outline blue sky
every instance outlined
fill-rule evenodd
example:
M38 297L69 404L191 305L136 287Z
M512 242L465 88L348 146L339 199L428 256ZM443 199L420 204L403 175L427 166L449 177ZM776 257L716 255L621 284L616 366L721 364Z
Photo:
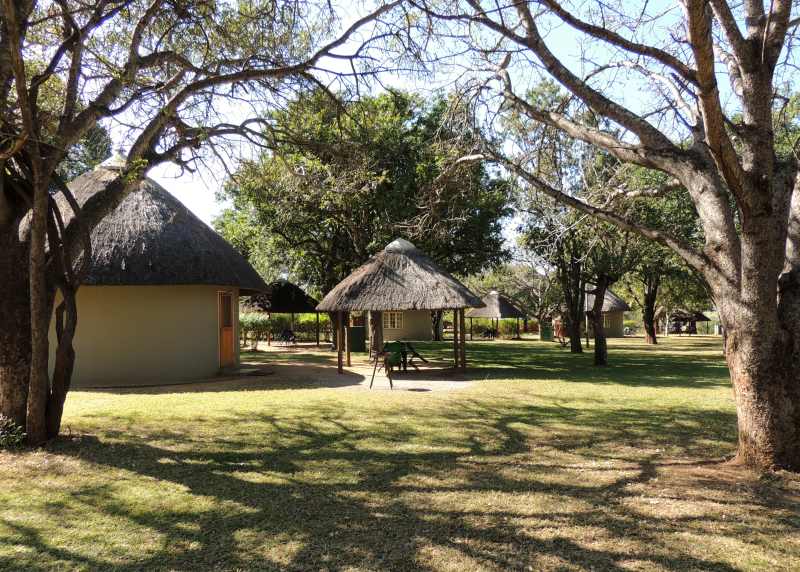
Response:
M176 166L165 165L153 169L149 174L179 199L202 220L210 224L226 205L217 202L215 194L225 182L225 169L215 165L211 170L202 168L195 173L180 173ZM584 74L581 57L583 52L589 53L594 64L600 64L615 61L615 54L605 47L594 43L588 44L583 37L567 26L557 21L545 26L548 45L573 71L580 75ZM626 77L617 83L623 88L608 94L635 110L642 107L652 94L650 83L640 78L632 79L629 72L616 70L608 73L621 75ZM422 80L399 76L381 76L382 83L398 88L424 93L444 87L449 83L452 70L440 70L433 82L428 79ZM519 67L513 71L513 79L519 92L539 81L539 75L531 64L517 60ZM666 23L674 23L680 16L675 5L657 0L648 8L666 8ZM637 30L637 35L656 35L663 37L664 30L643 27ZM514 220L507 224L509 238L513 236ZM721 85L724 94L728 82L722 78ZM468 62L461 60L457 64L462 65ZM228 167L235 168L235 164Z

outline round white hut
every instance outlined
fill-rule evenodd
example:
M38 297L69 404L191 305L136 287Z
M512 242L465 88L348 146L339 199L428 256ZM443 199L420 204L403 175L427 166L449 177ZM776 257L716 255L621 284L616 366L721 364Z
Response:
M240 295L256 294L267 289L264 282L243 256L160 185L148 178L93 230L91 237L92 251L87 275L77 295L78 322L74 344L77 353L72 387L96 387L160 384L207 378L239 366L238 300ZM125 164L124 158L117 155L99 167L78 177L69 186L81 206L94 194L103 190ZM56 338L51 327L51 340Z

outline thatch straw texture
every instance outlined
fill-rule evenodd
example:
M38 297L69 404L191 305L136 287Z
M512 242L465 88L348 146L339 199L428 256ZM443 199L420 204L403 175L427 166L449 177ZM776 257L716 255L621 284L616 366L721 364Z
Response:
M453 276L446 272L412 244L404 239L397 239L352 273L327 294L317 307L318 311L358 311L423 310L441 310L483 306L481 300Z
M257 311L277 313L315 313L318 302L298 286L284 279L280 279L267 285L267 289L265 293L252 296L247 303L247 307Z
M92 255L89 270L84 283L91 285L215 285L241 288L244 294L262 292L266 289L266 284L243 256L160 185L151 179L145 179L138 188L129 194L116 209L95 228L91 235ZM107 164L76 178L69 186L81 206L93 195L101 190L118 175L117 165ZM67 220L74 214L62 198L61 207Z
M621 311L629 311L630 309L629 305L622 299L612 291L608 289L605 294L602 312ZM586 308L590 309L593 307L595 295L587 291L586 296ZM595 288L593 285L587 284L587 289Z
M486 305L482 308L474 308L467 311L465 316L469 318L486 318L495 319L518 318L524 318L525 314L508 298L500 294L496 291L492 291L482 298L482 302Z
M669 319L673 322L677 321L680 322L706 322L711 320L706 315L699 311L689 311L680 309L669 312Z

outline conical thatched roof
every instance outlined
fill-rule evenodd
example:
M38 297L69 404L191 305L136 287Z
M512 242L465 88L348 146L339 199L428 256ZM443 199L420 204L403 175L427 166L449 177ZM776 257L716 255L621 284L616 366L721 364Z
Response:
M244 294L262 292L266 289L266 285L247 260L219 235L193 214L179 201L156 182L148 178L141 183L140 187L129 194L116 209L98 224L91 234L92 250L91 264L84 283L91 285L211 285L239 287ZM115 178L124 160L117 156L92 171L79 175L69 186L80 206ZM60 202L66 219L71 219L72 211L62 198Z
M486 305L482 308L478 308L470 309L464 316L474 318L493 318L497 319L514 318L524 318L525 314L508 298L493 290L483 297L482 302Z
M298 286L284 279L280 279L267 285L267 292L251 297L247 305L258 311L277 313L315 313L318 302Z
M602 312L621 311L629 311L630 309L629 305L621 298L609 289L607 289L604 298ZM594 294L587 291L594 288L592 284L587 284L586 303L586 309L592 309L594 302Z
M670 321L690 322L695 321L705 322L711 319L699 311L689 311L680 309L670 312L669 317Z
M439 310L483 306L481 300L454 277L446 272L412 244L404 239L396 239L382 251L352 273L327 294L317 307L318 311L336 311Z

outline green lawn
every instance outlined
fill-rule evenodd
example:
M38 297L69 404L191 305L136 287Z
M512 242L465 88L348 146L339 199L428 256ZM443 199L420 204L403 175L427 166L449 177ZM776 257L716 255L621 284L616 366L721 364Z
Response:
M610 341L611 367L592 368L590 355L574 356L551 342L474 342L467 347L473 384L462 390L433 392L365 391L345 388L271 389L254 378L249 389L227 390L222 386L203 392L124 394L73 392L68 400L64 439L39 452L0 453L0 568L18 570L588 570L800 570L800 481L786 474L760 478L719 462L734 451L735 416L729 383L717 340L684 338L653 348L638 340ZM311 376L332 361L330 353L292 353ZM259 353L249 358L265 363L287 359L286 355ZM449 355L448 345L424 344L423 353Z

